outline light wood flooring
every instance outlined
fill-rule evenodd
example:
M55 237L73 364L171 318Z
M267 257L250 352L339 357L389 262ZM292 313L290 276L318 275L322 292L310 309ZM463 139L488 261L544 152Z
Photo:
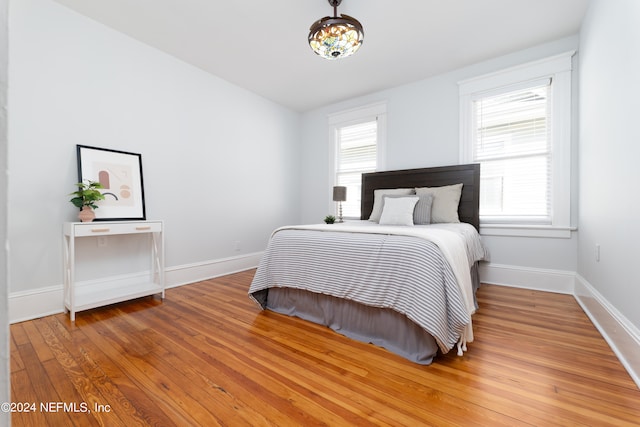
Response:
M437 426L623 426L640 425L640 391L571 296L485 285L478 292L480 310L474 317L475 340L462 358L452 353L437 357L432 366L418 366L373 345L355 342L324 327L270 312L261 312L246 295L254 270L167 290L165 302L152 297L79 313L74 326L65 313L11 325L11 401L36 410L12 413L13 426L261 426L346 426L350 425Z

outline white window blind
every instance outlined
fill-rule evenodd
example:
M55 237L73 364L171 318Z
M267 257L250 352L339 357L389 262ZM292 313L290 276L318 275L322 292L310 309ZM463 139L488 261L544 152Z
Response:
M347 202L342 202L343 216L349 218L360 218L361 192L361 174L375 171L377 166L378 146L378 131L377 120L365 122L336 128L336 185L347 187Z
M552 224L552 149L551 78L532 86L502 93L475 97L472 108L473 119L472 152L473 161L481 163L481 186L480 216L484 223L499 223L520 222L546 224Z

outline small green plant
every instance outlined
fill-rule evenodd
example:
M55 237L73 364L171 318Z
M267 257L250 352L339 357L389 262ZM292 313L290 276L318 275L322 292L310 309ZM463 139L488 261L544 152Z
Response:
M327 224L331 224L335 223L336 217L332 215L328 215L324 218L324 222Z
M105 197L98 189L104 188L103 185L96 181L86 180L76 184L78 190L68 195L76 196L69 200L77 207L81 208L84 206L88 206L94 209L98 208L98 204L94 203L105 198Z

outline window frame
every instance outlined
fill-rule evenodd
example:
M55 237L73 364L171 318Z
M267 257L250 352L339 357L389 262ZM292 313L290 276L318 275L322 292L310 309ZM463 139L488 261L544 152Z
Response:
M376 150L376 167L375 171L385 170L386 164L386 142L387 126L386 117L387 109L386 102L380 102L364 106L332 113L328 115L328 121L329 133L328 137L329 155L329 183L326 195L328 203L329 211L337 215L337 203L332 200L332 189L336 184L337 171L338 143L337 137L339 128L376 120L377 121ZM360 219L360 217L345 217L345 219Z
M520 222L504 224L481 222L480 229L481 234L490 235L524 236L533 237L556 237L569 238L573 229L570 224L571 192L571 138L572 64L573 50L561 54L458 82L460 98L460 163L473 163L473 101L479 97L516 90L546 78L550 78L552 82L551 90L552 104L552 131L551 135L552 145L551 184L551 225L538 225L534 223Z

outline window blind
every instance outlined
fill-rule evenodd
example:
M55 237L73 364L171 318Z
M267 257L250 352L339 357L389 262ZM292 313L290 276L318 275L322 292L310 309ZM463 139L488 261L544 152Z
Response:
M480 214L483 222L503 223L516 222L551 224L551 169L552 161L551 126L551 79L544 83L499 94L478 97L473 102L473 110L475 127L474 131L473 161L481 163L481 191Z
M361 177L362 173L375 171L377 164L377 120L337 128L337 150L336 185L347 186L347 201L342 203L343 217L360 218L361 196Z

